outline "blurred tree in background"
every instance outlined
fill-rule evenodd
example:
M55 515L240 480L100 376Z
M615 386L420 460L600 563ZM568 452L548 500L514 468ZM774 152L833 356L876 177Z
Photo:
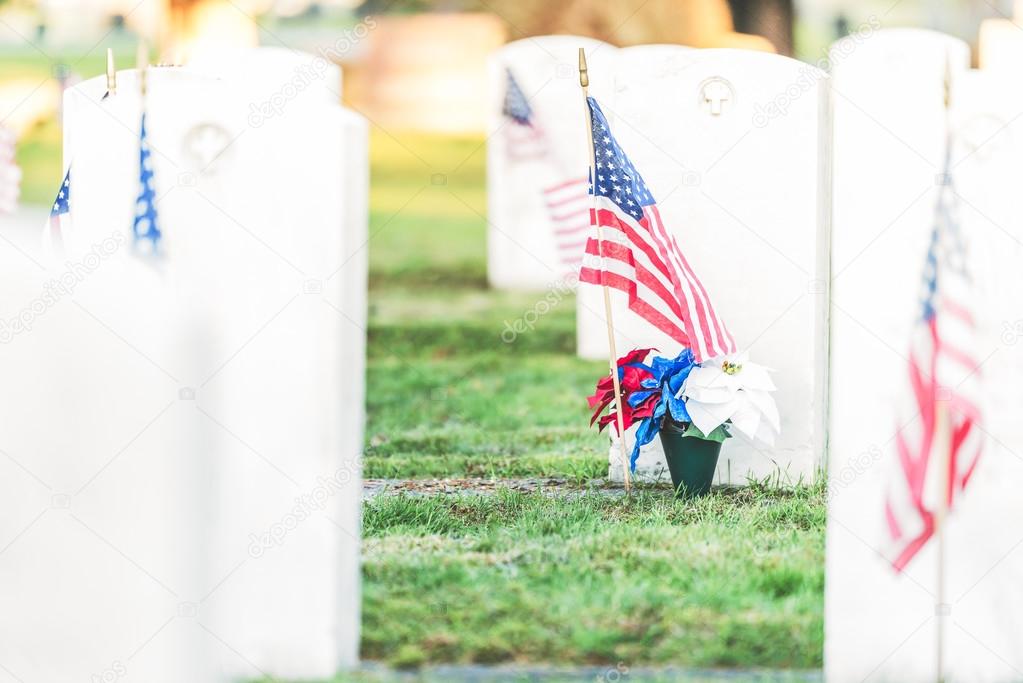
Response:
M791 54L792 47L793 0L566 0L555 2L548 0L366 0L359 11L369 14L434 11L481 11L496 14L507 23L514 38L555 33L567 33L590 36L621 46L649 43L670 43L704 47L725 46L763 48L767 46L739 36L735 32L765 37L780 53Z
M494 13L504 20L514 38L560 33L588 36L621 46L649 43L670 43L700 47L748 47L766 49L766 45L742 36L735 32L765 37L776 51L789 55L792 51L793 0L565 0L557 3L546 0L366 0L358 11L368 14L396 12L447 11L481 11Z

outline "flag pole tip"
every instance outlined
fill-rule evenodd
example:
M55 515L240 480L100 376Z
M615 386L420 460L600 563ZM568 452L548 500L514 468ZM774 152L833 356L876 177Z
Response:
M946 50L945 58L944 80L943 84L944 88L944 105L946 109L950 108L951 98L951 85L952 77L951 60L949 52Z
M106 53L106 65L107 91L110 95L116 93L117 84L116 83L116 70L112 48L107 48Z
M147 72L149 65L149 49L145 39L139 41L137 52L137 64L140 92L144 95L146 94L147 86L146 80L147 76Z
M579 65L579 78L581 87L586 88L589 86L588 68L584 48L580 47L578 51Z

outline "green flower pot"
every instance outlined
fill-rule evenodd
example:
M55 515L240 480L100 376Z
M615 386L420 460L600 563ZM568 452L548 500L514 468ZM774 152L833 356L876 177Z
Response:
M660 431L660 438L677 498L701 496L707 494L711 488L722 443L695 437L684 437L682 425L667 420Z

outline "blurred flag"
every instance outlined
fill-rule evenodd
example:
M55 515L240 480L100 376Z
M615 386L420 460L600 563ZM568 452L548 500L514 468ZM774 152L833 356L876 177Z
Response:
M682 253L673 235L663 224L655 201L640 175L617 142L601 109L595 99L588 98L595 156L593 164L596 212L590 216L590 222L603 228L603 241L599 242L594 229L587 242L579 280L587 283L612 287L627 294L631 310L682 345L691 348L697 362L736 352L735 342L715 310L705 288Z
M936 513L940 507L950 510L957 493L965 488L982 452L979 365L975 355L975 323L971 309L972 283L966 264L966 250L952 204L953 189L949 183L941 188L922 280L921 313L915 323L911 343L906 399L896 438L896 453L888 483L884 511L888 536L888 556L896 571L902 571L935 533ZM946 159L946 180L949 167Z
M581 264L589 223L587 218L589 211L588 181L584 176L561 181L543 190L543 200L548 212L557 247L559 258L569 272L575 271ZM523 161L553 159L549 142L546 135L535 119L533 110L510 69L506 69L507 79L505 98L502 111L506 119L506 149L510 161L516 162Z
M21 170L17 165L15 157L15 133L0 125L0 214L13 213L16 209L20 191Z
M155 204L156 199L153 187L153 174L151 153L147 136L146 117L144 113L141 120L140 137L140 189L136 204L136 211L133 226L134 241L137 248L144 241L148 240L150 244L150 253L157 254L161 233L159 229Z
M521 161L546 158L550 152L550 146L543 131L536 123L533 110L510 69L506 69L506 89L502 112L506 120L505 130L506 144L505 148L511 161Z
M61 249L63 245L63 235L70 225L70 202L71 188L70 183L71 171L70 166L58 191L51 209L49 220L43 234L43 245L49 249Z
M589 228L590 198L588 191L589 184L586 178L578 178L544 189L544 199L548 210L554 233L560 259L569 272L573 272L581 265L587 240L587 232Z

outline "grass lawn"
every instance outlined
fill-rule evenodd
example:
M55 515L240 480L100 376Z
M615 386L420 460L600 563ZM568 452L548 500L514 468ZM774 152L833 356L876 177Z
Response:
M363 656L407 667L441 663L498 663L656 667L663 666L820 668L823 636L824 497L821 487L781 490L759 486L717 493L698 502L674 502L665 490L645 490L630 498L583 494L585 482L606 475L607 441L589 429L585 398L607 365L574 358L574 299L566 298L511 345L500 339L506 323L531 310L541 295L490 292L485 286L485 157L482 139L386 134L375 129L372 140L373 172L370 256L371 267L366 478L557 476L574 484L559 494L502 492L489 496L380 496L364 509ZM22 147L27 198L47 202L57 179L59 131L43 124Z
M645 492L626 500L604 496L559 496L515 493L446 499L397 497L379 498L365 510L364 656L413 666L431 661L528 662L647 665L802 667L819 666L822 643L820 604L824 578L822 561L824 509L820 491L809 489L786 492L746 489L690 503L676 503L664 492Z

